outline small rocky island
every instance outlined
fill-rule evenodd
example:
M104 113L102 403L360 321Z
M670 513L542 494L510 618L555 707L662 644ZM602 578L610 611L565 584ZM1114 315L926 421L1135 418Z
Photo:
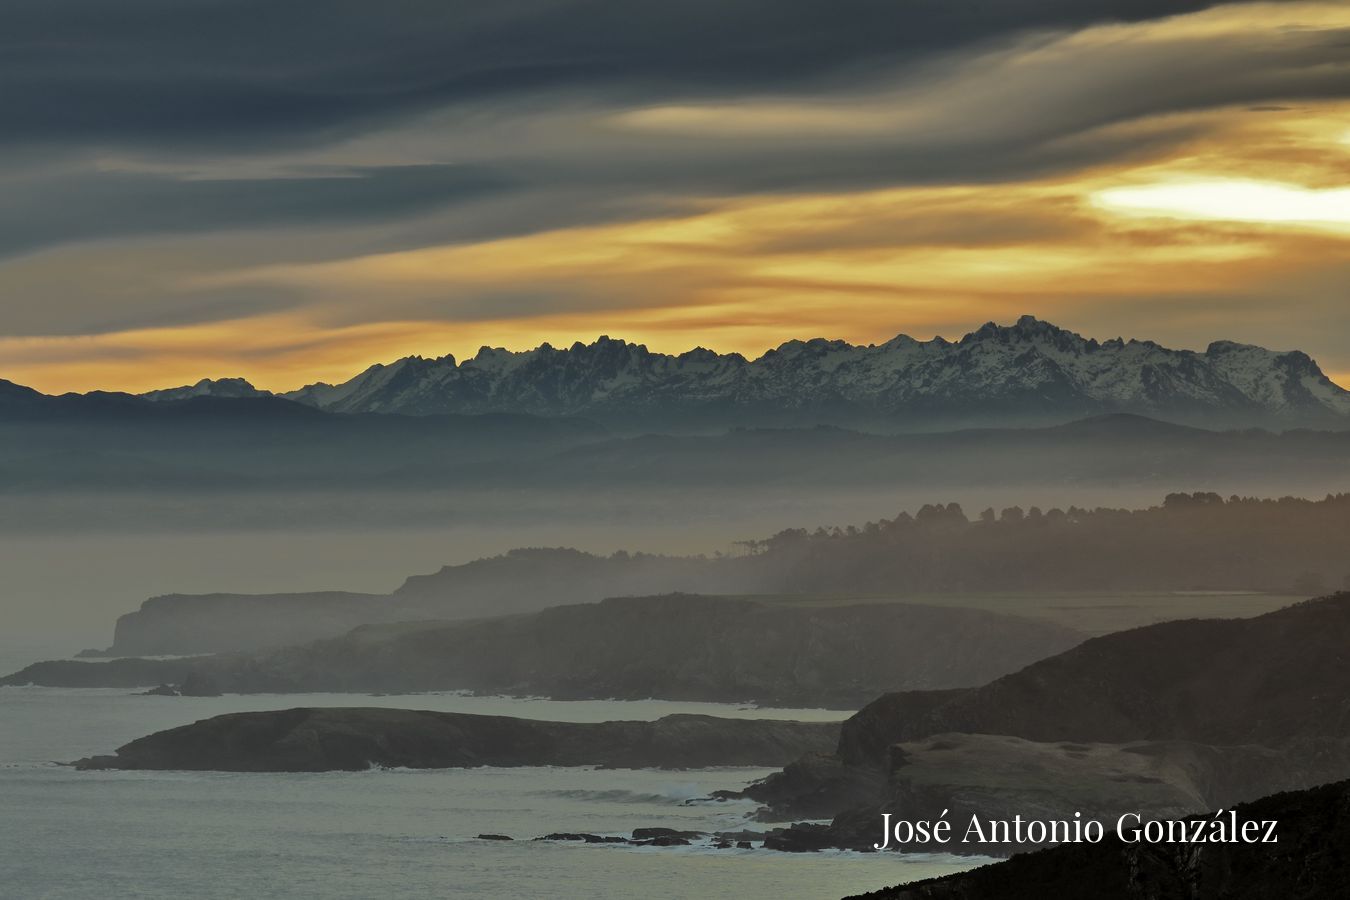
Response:
M598 723L565 723L459 713L377 708L296 708L222 715L142 737L119 748L115 754L78 760L74 765L81 769L190 770L265 772L359 771L373 767L448 768L487 766L595 766L615 768L696 768L716 766L782 766L805 753L832 750L838 741L839 724L767 720L745 720L681 714L650 721L618 721Z

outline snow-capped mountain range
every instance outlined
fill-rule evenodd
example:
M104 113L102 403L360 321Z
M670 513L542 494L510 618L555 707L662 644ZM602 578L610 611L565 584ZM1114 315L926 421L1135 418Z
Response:
M1202 352L1168 349L1150 341L1089 339L1026 315L1009 327L990 323L954 342L939 337L924 342L902 335L879 345L857 346L838 340L790 341L756 359L698 348L675 356L651 352L643 345L602 337L593 343L516 352L484 347L471 359L409 357L370 368L342 384L316 383L281 396L328 411L412 414L505 412L589 417L616 427L725 427L739 425L857 425L896 429L979 424L1044 423L1124 411L1206 426L1350 426L1350 393L1329 380L1309 356L1219 340ZM246 395L253 387L237 378L148 394L152 397L211 394Z

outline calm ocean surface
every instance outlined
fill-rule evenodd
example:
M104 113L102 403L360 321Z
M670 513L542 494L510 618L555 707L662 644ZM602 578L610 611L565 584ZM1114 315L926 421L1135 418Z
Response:
M145 697L123 690L0 688L0 897L17 900L45 898L518 898L832 898L967 868L972 860L852 853L786 854L769 851L478 841L477 833L503 833L521 839L561 830L624 834L639 826L665 826L703 830L735 828L745 824L754 804L684 804L717 789L738 787L769 770L735 768L685 772L548 768L289 774L79 772L53 763L111 750L140 735L225 712L325 705L395 706L577 721L656 718L674 712L782 718L838 719L842 713L813 710L761 710L714 704L659 702L560 702L436 694L408 696L288 695L206 698ZM0 672L7 673L35 660L65 656L73 647L0 638Z

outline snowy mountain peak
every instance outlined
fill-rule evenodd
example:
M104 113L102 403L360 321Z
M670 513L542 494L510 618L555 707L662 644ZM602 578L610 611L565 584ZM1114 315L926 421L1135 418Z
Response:
M1350 427L1350 394L1329 381L1305 353L1272 351L1231 342L1217 341L1205 351L1171 350L1151 341L1117 338L1098 342L1029 315L1008 326L990 322L953 343L939 336L923 342L903 334L876 346L819 338L787 341L755 359L698 348L676 355L651 352L648 346L606 336L560 349L547 344L522 352L485 347L469 360L408 358L385 367L373 367L343 385L312 385L286 396L329 410L426 414L456 412L511 412L592 417L617 427L656 428L837 424L888 429L972 424L1043 423L1111 413L1134 413L1196 424L1285 427L1300 425Z
M1023 315L1012 326L1003 326L991 321L961 339L957 344L962 345L996 342L1007 345L1020 344L1034 344L1051 347L1061 353L1075 353L1090 352L1101 347L1096 340L1086 339L1079 335L1029 315Z
M194 397L211 397L240 398L270 396L270 393L259 389L243 378L237 377L216 379L203 378L194 384L164 389L153 390L140 395L152 401L167 401L188 399Z
M1206 350L1204 356L1221 375L1248 396L1268 409L1295 411L1313 407L1323 407L1344 415L1350 415L1350 394L1331 382L1312 358L1301 351L1274 351L1256 346L1227 341L1215 341Z
M882 349L904 350L919 346L921 342L907 334L901 333L878 346Z

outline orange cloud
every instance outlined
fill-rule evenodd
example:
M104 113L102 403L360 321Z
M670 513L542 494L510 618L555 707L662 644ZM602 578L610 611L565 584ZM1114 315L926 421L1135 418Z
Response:
M1299 324L1263 297L1278 296L1294 282L1332 283L1350 248L1341 202L1350 183L1350 148L1343 131L1350 104L1325 103L1267 112L1232 109L1169 117L1181 124L1204 124L1196 138L1165 157L1063 178L1011 184L913 187L844 194L707 198L684 215L634 222L562 229L515 238L370 255L306 265L269 265L178 277L183 290L275 289L323 300L291 311L199 325L118 331L91 337L0 338L0 375L47 390L151 389L213 376L241 375L274 390L345 379L367 365L414 353L470 355L482 344L522 349L547 341L560 344L608 333L674 352L701 345L753 355L788 338L822 335L862 342L885 340L901 329L922 338L1031 312L1076 328L1102 320L1093 310L1127 304L1136 309L1137 335L1165 339L1167 329L1188 319L1222 331L1208 337L1269 336L1286 343L1323 336L1317 322ZM562 299L508 309L491 298L501 295ZM1350 356L1326 360L1341 373L1350 371ZM1156 329L1145 313L1159 310Z

